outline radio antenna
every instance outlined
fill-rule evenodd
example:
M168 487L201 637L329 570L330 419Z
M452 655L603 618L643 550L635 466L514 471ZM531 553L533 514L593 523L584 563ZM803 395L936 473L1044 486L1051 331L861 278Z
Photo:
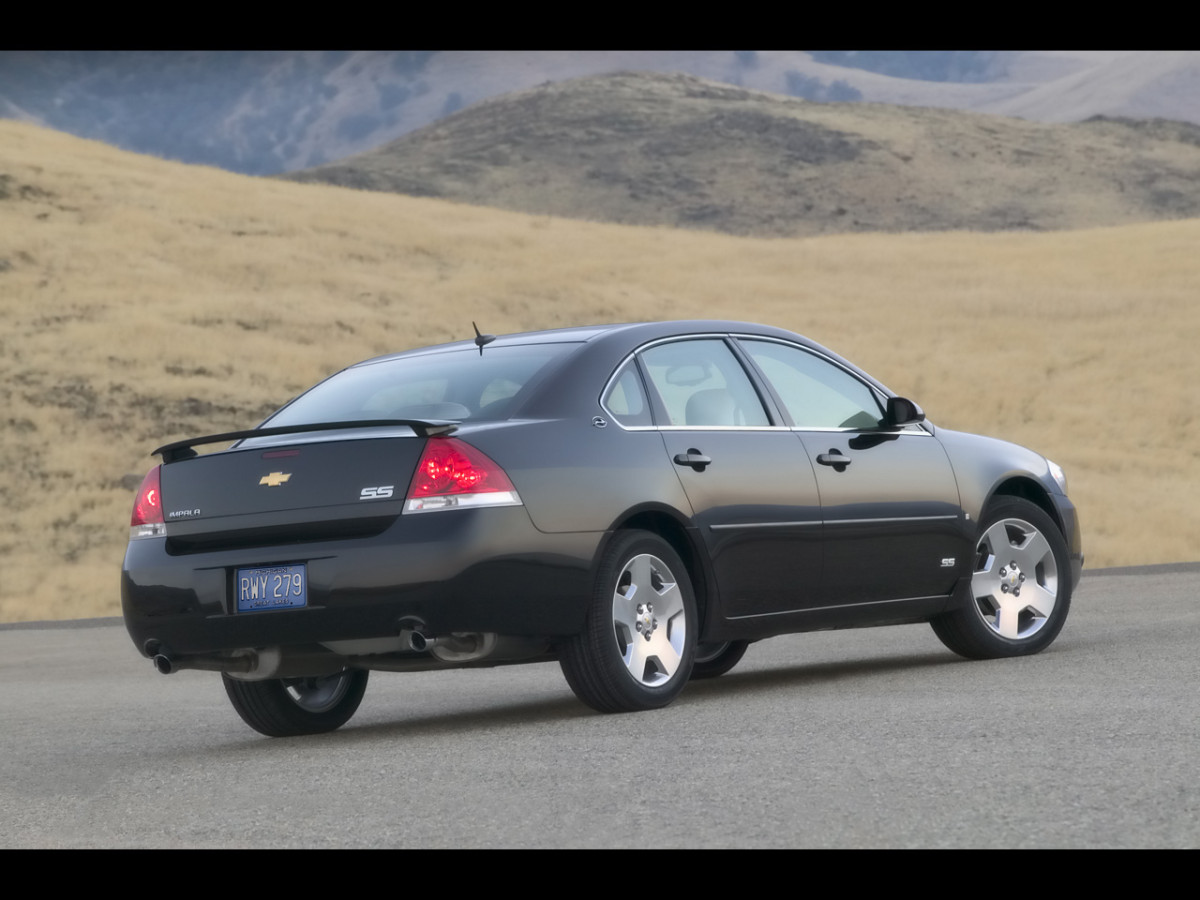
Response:
M472 323L475 333L474 343L478 346L480 356L482 356L484 346L496 339L494 334L481 334L474 320Z

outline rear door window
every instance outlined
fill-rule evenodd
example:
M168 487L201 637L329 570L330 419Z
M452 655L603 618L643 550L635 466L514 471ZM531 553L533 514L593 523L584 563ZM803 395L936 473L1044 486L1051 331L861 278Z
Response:
M653 425L653 421L649 403L635 360L629 359L613 379L602 399L602 405L619 423L627 427L641 427Z
M743 367L723 340L715 337L670 342L653 346L643 351L641 357L649 378L662 404L666 418L665 425L680 427L759 427L771 424L763 404Z

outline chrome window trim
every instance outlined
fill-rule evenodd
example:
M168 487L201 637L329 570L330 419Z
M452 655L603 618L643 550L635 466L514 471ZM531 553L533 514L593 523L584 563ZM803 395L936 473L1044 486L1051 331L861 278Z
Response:
M763 336L740 333L734 333L729 335L736 340L744 340L759 341L779 344L802 351L819 358L842 370L856 380L861 382L879 397L886 399L887 395L886 391L881 392L879 387L864 379L862 373L856 372L847 365L819 351L791 341L771 336Z
M799 432L834 434L882 434L900 436L915 436L932 437L932 433L923 427L923 423L915 423L896 430L874 429L855 429L808 427L789 427L790 431Z
M618 376L629 362L635 358L638 351L634 350L619 361L613 370L597 398L597 403L599 407L617 427L626 432L637 431L657 431L659 427L655 425L645 426L628 426L622 423L616 414L605 405L603 398L607 396ZM653 420L653 407L646 392L646 388L640 368L635 365L635 369L639 382L643 382L642 387L644 398L651 411L651 416Z
M786 426L750 426L726 425L722 426L716 425L711 426L703 425L665 425L663 426L655 426L656 430L667 432L694 431L735 431L739 432L760 431L788 431L793 430Z
M818 428L806 428L782 425L762 426L680 426L676 425L662 426L625 426L601 402L600 407L610 416L612 422L624 431L633 432L732 431L745 432L749 431L790 432L799 434L804 433L839 434L885 434L898 436L931 437L934 436L920 424L907 426L903 430L893 431L874 431L859 429Z
M889 396L899 396L893 392L889 393L870 381L864 379L863 374L855 371L847 365L819 351L794 342L771 336L764 336L742 333L730 333L730 337L738 341L745 340L775 343L807 353L843 371L849 376L864 385L874 396L882 412L886 412L886 402ZM869 429L847 429L837 428L792 426L790 430L829 433L878 433L917 434L919 431L908 431L913 427L917 428L922 435L933 436L923 422L894 431L874 432ZM743 352L753 360L748 348L743 348ZM774 386L767 383L774 391Z
M783 431L837 434L854 434L881 433L933 437L932 431L925 421L893 431L876 431L868 429L812 427L782 425L756 426L687 426L671 425L627 426L602 402L618 375L629 361L645 350L662 344L696 339L749 340L775 343L808 353L836 367L866 386L875 396L882 410L886 412L886 401L889 396L900 396L886 393L845 364L819 351L794 342L776 337L737 332L723 333L704 332L655 339L637 347L618 362L597 397L597 405L619 429L628 432L663 431ZM747 355L749 351L739 347ZM639 379L643 375L639 369Z
M790 430L789 426L783 425L757 426L680 426L674 425L628 426L622 424L615 414L604 405L603 398L608 394L613 382L628 362L644 351L663 344L692 340L718 339L725 343L734 335L726 333L703 332L692 334L677 335L655 339L639 346L622 358L614 368L597 398L598 407L621 429L626 432L639 431L719 430L738 431L763 430ZM759 391L752 373L745 372L757 396ZM739 365L743 365L737 353L730 347L731 353ZM770 412L764 403L764 412L770 419ZM643 375L639 369L639 379ZM647 396L647 403L651 399Z

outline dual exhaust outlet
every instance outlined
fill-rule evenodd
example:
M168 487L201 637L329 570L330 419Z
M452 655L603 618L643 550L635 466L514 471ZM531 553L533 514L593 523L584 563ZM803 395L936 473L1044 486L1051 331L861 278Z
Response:
M174 656L157 647L149 654L156 671L167 676L185 669L222 672L234 676L251 676L255 679L333 674L344 667L346 657L330 652L290 652L285 655L279 648L239 650L229 655L206 654ZM437 636L429 635L419 628L400 631L397 652L404 649L427 654L438 660L449 663L463 663L485 658L496 648L498 637L493 633L454 633Z

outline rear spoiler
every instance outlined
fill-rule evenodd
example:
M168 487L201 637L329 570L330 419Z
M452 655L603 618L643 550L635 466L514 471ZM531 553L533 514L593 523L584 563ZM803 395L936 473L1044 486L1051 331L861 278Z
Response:
M420 437L448 434L457 429L459 422L444 420L381 419L373 419L260 428L210 435L174 442L155 449L151 455L162 455L164 464L197 456L194 446L212 443L234 441L254 437L344 429L408 426Z

